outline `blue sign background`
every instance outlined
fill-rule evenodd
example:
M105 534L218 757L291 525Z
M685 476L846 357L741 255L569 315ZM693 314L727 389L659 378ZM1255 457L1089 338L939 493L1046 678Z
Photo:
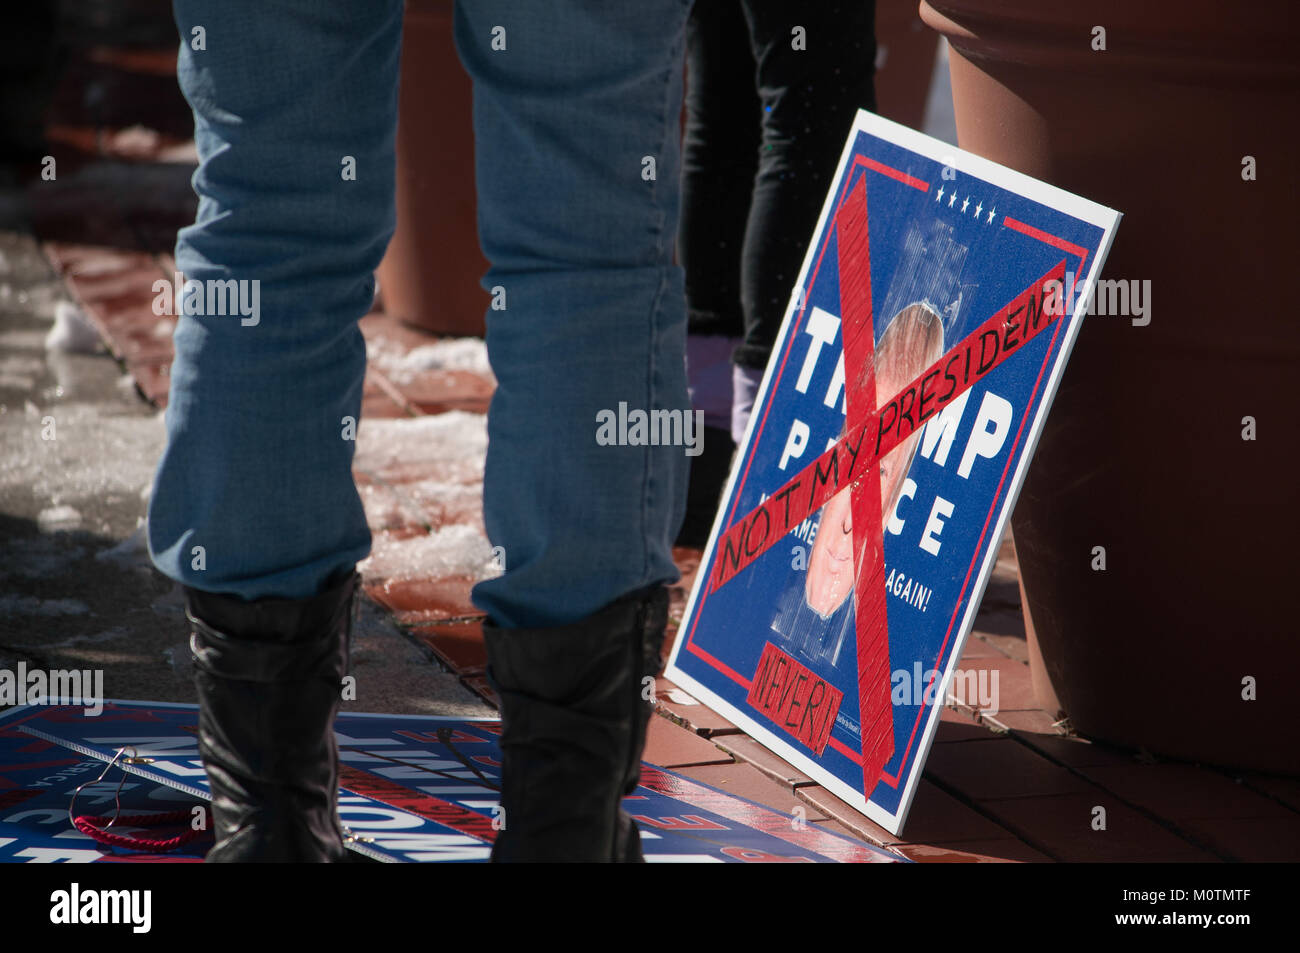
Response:
M1062 261L1080 284L1100 252L1107 230L982 178L946 168L944 163L867 132L858 131L835 190L835 209L860 181L866 187L874 334L878 343L889 319L906 305L923 299L943 317L945 353ZM891 594L887 596L890 671L945 670L957 649L967 608L984 590L979 570L995 538L999 514L1013 490L1013 477L1045 395L1053 366L1061 357L1068 314L1042 331L971 389L944 467L921 455L919 443L908 473L917 490L898 504L902 533L884 532L885 575L899 573L932 591L921 608ZM772 625L782 606L802 593L806 570L798 566L800 547L807 556L812 536L793 533L712 594L698 589L681 629L669 676L684 673L854 789L863 790L862 768L831 745L819 756L747 702L747 688L682 646L687 640L745 678L754 677L765 642L772 642L845 693L830 737L854 753L862 750L852 599L827 624L844 624L847 635L837 663L792 651ZM815 307L843 318L837 269L837 238L833 210L813 238L813 254L796 287L805 293L805 308L790 313L772 355L767 394L737 465L738 476L724 503L720 537L842 435L846 419L842 400L827 408L824 402L842 347L842 334L820 351L806 393L796 391L796 381L815 340L806 328ZM879 781L868 798L891 815L899 814L907 779L923 756L920 688L893 705L894 753L882 772L897 782ZM1012 404L1010 431L995 458L976 457L968 479L957 475L958 464L987 391ZM942 530L937 556L919 545L936 496L954 504ZM806 451L783 470L779 465L796 418L811 429ZM1006 224L1008 217L1087 251L1087 259ZM925 183L923 190L857 161L862 156ZM710 549L700 569L697 586L707 584L719 555Z

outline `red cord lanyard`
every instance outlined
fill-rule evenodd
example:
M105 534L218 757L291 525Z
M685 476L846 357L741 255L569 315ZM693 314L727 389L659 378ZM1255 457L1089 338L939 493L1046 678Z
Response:
M98 843L131 850L158 853L174 850L198 838L206 832L211 809L204 805L204 823L199 829L191 829L173 837L165 839L138 837L111 832L107 829L116 824L138 828L163 827L190 820L194 816L192 810L179 810L169 812L121 816L120 792L127 775L124 769L114 794L116 810L112 817L73 814L77 796L84 787L101 782L126 751L130 750L131 754L123 763L137 763L148 760L137 757L134 746L122 746L98 777L77 787L69 804L69 819L76 829Z

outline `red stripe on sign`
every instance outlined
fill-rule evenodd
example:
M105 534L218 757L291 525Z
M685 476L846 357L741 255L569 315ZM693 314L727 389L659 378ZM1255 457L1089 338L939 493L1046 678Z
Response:
M0 810L7 810L43 793L40 789L16 789L0 792ZM5 779L0 779L0 783L4 783Z
M930 187L929 183L911 175L864 156L860 156L855 159L855 164L864 166L921 191L928 191Z
M871 792L881 771L893 753L893 710L890 693L890 664L883 552L881 491L879 466L864 467L850 489L855 568L854 605L858 692L864 791ZM866 424L877 411L878 396L869 247L868 212L865 185L861 184L848 196L837 216L841 310L843 317L843 352L845 361L848 427Z
M733 822L770 835L791 844L838 862L847 863L870 863L895 862L889 855L845 839L805 823L798 829L794 818L709 788L685 778L672 775L643 763L640 781L642 786Z
M688 642L686 649L700 658L736 683L749 690L751 686L750 681L703 649L693 642Z
M1008 216L1004 216L1004 226L1012 229L1047 244L1080 257L1080 269L1088 254L1087 249Z
M365 796L390 806L430 820L463 834L475 837L489 843L494 841L497 833L492 826L492 819L456 804L419 792L413 791L395 782L381 778L347 765L340 765L340 786L351 793Z
M769 720L820 756L826 745L844 694L815 673L769 642L765 644L747 699L750 705L766 716Z
M19 763L0 765L0 784L14 784L2 776L4 772L15 771L52 769L77 764L83 759L78 756L38 762Z
M846 745L832 736L829 740L829 747L837 752L855 764L861 766L863 763L863 758L861 754L854 751Z
M633 814L632 819L662 830L686 831L711 830L728 830L726 826L713 822L694 814L652 817L647 815Z

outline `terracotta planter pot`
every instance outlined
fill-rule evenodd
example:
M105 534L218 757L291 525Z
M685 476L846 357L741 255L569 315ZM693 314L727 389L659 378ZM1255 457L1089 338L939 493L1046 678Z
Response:
M478 283L488 266L477 243L471 85L455 53L452 30L453 8L449 0L407 0L404 26L397 139L396 231L377 273L385 311L407 323L439 334L482 335L488 296Z
M876 0L875 28L878 51L874 83L879 115L915 129L920 129L924 121L928 94L938 47L938 38L920 19L916 0Z
M1128 0L1044 4L1039 0L933 0L920 6L923 20L948 36L960 146L1125 212L1104 277L1151 282L1149 325L1135 326L1131 317L1090 315L1084 323L1013 518L1040 702L1065 711L1082 733L1177 758L1273 771L1300 773L1300 724L1291 702L1291 674L1300 662L1300 639L1289 601L1300 535L1294 489L1300 444L1292 382L1300 378L1300 321L1270 291L1291 277L1300 209L1295 108L1300 80L1300 31L1290 0L1262 0L1246 8L1204 0L1132 3ZM1257 180L1242 180L1245 156L1256 159ZM1106 50L1093 50L1095 26L1106 28ZM1256 440L1243 440L1245 416L1256 419ZM1106 570L1092 569L1097 546L1105 547ZM1254 678L1256 700L1243 699L1243 681Z

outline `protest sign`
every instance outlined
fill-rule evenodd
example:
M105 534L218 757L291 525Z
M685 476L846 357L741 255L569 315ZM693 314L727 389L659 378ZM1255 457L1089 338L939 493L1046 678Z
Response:
M803 264L676 641L667 676L887 829L900 833L962 651L1014 502L1118 222L1118 213L862 111L855 121Z

